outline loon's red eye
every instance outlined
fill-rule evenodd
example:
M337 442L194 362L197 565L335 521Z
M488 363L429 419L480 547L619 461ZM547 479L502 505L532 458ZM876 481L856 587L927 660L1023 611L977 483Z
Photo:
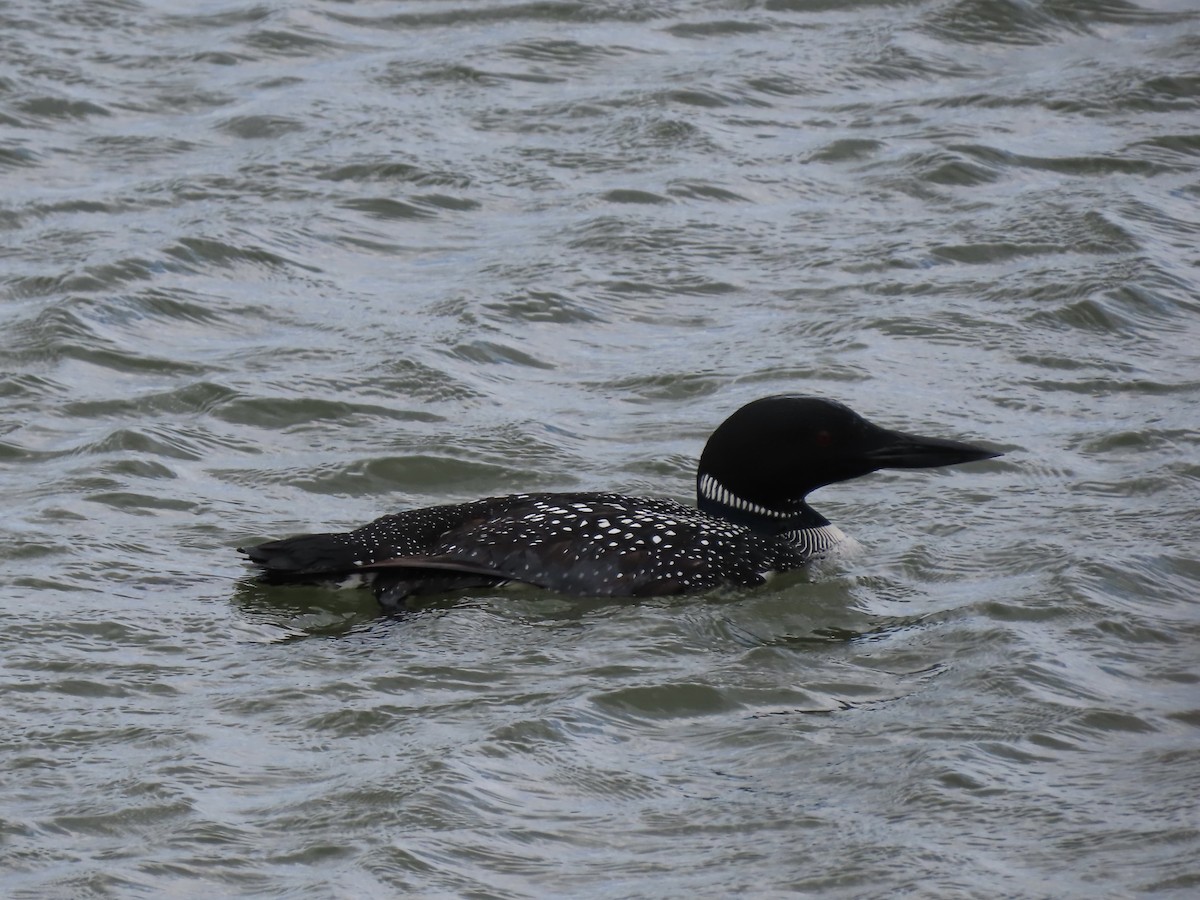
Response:
M833 437L829 431L823 429L816 434L816 443L822 447L829 447L833 442Z

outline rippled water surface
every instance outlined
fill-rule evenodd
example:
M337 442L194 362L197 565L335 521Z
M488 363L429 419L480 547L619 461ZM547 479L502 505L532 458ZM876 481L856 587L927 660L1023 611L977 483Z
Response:
M0 610L0 891L9 898L170 896L979 897L1195 896L1200 887L1200 462L1200 16L1191 0L981 0L693 2L65 2L0 4ZM884 473L822 491L813 502L865 546L862 556L750 591L630 603L581 601L518 590L436 598L405 619L382 618L368 593L262 587L249 579L233 548L258 539L353 526L393 509L526 489L602 489L690 499L695 459L710 429L743 401L784 390L834 396L888 427L989 443L1005 457L949 471Z

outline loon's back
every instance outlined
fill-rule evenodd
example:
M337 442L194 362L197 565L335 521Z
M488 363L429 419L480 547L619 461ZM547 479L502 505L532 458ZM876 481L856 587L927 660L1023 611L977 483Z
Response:
M241 550L273 582L359 582L372 584L383 606L391 608L408 596L515 581L578 596L632 597L696 592L724 585L760 585L767 573L800 568L810 557L813 549L782 538L759 535L749 529L670 500L635 498L613 493L541 493L488 498L467 503L409 510L380 518L352 532L304 535Z

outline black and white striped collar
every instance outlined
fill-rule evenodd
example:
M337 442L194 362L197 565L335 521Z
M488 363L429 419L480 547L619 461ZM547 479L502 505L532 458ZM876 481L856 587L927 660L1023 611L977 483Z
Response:
M772 536L794 534L829 525L828 521L805 503L802 499L787 502L781 508L768 506L739 496L725 486L712 475L701 473L697 479L697 505L704 512L745 526L758 533Z
M711 475L703 474L698 477L698 499L703 500L707 499L721 506L758 516L782 520L795 517L795 511L774 509L749 501L734 494L722 485Z

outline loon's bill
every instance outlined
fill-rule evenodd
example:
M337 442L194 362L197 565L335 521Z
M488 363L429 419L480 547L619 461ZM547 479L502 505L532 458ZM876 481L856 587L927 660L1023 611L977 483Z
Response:
M610 493L574 492L519 494L398 512L349 532L303 535L239 549L269 583L319 583L371 585L384 610L399 610L407 597L519 582L573 596L636 597L699 592L724 585L756 586L772 574L800 568L844 539L843 533L806 503L806 496L817 488L886 468L929 468L971 462L1003 455L968 443L911 435L874 425L837 401L783 394L756 400L734 412L709 438L696 469L697 506Z

